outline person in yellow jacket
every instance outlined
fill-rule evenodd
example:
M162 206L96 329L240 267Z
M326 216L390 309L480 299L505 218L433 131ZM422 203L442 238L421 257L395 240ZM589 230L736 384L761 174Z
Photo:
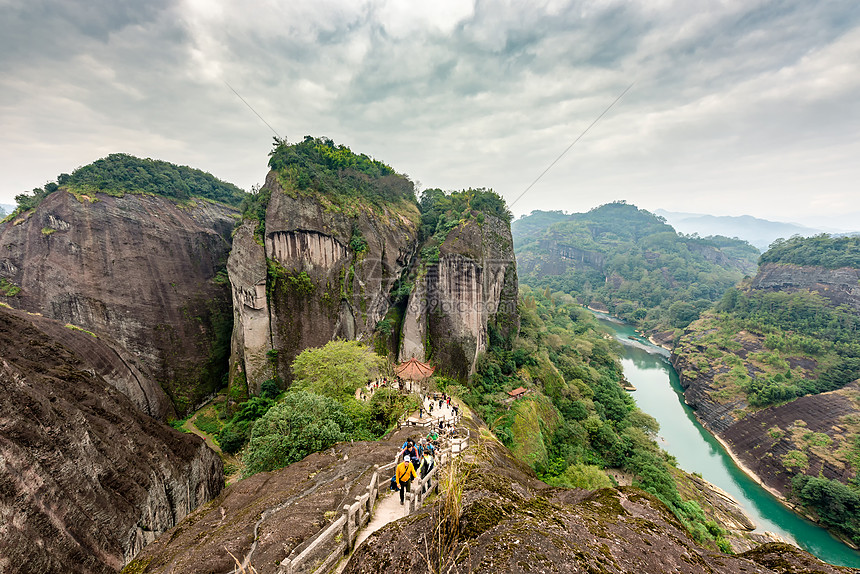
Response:
M409 455L405 455L403 462L397 465L395 475L397 486L400 492L400 505L404 504L405 493L409 491L409 487L412 479L417 477Z

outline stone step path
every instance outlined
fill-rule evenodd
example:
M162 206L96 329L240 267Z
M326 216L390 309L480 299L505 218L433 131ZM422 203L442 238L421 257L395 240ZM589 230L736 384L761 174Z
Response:
M389 523L404 517L407 511L406 506L400 506L399 493L388 490L378 502L374 510L374 515L372 519L368 524L358 535L356 542L357 549L369 536Z
M400 504L399 492L389 490L387 486L388 482L386 479L384 492L377 501L370 522L358 533L354 547L353 553L374 533L388 524L408 515L408 507ZM437 401L428 398L424 401L424 417L419 417L419 411L414 412L407 420L417 421L423 423L431 421L436 422L440 420L451 419L453 415L453 410L445 404L439 409ZM335 574L340 574L344 571L351 555L342 559L335 570ZM429 415L429 406L432 401L434 405L433 412Z

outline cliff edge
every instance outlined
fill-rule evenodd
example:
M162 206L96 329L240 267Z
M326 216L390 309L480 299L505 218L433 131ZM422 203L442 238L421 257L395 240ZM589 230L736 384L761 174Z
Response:
M112 370L112 366L95 368L83 357L49 334L50 329L37 327L23 314L0 309L0 386L4 398L0 406L0 571L11 573L115 573L143 547L221 490L224 480L221 460L199 438L177 432L148 416L97 373ZM84 347L84 354L94 355Z

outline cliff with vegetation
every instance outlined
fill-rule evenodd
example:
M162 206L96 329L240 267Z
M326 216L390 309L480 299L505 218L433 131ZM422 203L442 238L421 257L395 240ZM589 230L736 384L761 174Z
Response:
M441 372L463 381L475 371L478 357L489 348L491 331L497 337L508 339L516 335L519 322L516 304L518 284L510 230L510 216L503 199L491 191L483 189L472 189L446 194L437 189L424 191L421 200L421 250L411 269L407 283L411 288L403 314L400 341L400 359L415 357L421 360L430 359L439 366Z
M294 145L280 144L272 151L266 184L245 207L246 222L237 233L229 266L233 291L235 320L231 382L237 393L259 394L262 383L271 379L290 381L290 364L302 349L320 346L335 338L369 340L389 309L389 292L416 249L419 214L411 181L383 163L355 153L328 140L309 138Z
M740 240L718 237L703 238L678 234L664 219L622 201L596 207L587 213L535 212L514 222L513 229L521 282L533 287L571 295L580 303L622 318L643 330L661 334L661 340L671 340L703 311L719 300L724 291L754 269L759 253L754 247Z
M860 435L857 381L860 376L860 286L860 239L819 237L778 242L763 255L758 275L729 290L715 309L690 325L674 351L673 361L685 390L686 399L706 426L728 444L738 459L773 491L800 504L827 525L860 544L860 526L853 517L860 508L860 490L856 485L860 456Z
M199 171L117 154L75 171L29 196L19 196L19 207L0 227L0 299L11 306L44 315L111 338L136 358L136 368L162 385L179 413L184 413L220 387L227 367L231 316L226 274L222 273L230 247L230 235L238 214L235 208L213 199L235 198L210 192L212 187L242 194L239 190Z
M300 351L339 338L372 342L377 350L395 359L415 357L437 364L441 371L463 380L473 371L477 357L487 346L491 329L508 336L516 331L516 276L509 225L510 217L502 199L491 191L472 189L460 192L424 191L419 205L411 182L385 164L324 138L308 138L295 144L278 143L272 153L266 184L244 206L245 221L236 234L228 267L235 305L231 369L231 391L236 397L259 394L264 382L271 380L284 387L293 377L289 366Z
M89 334L45 319L5 309L0 309L0 388L4 397L0 405L0 512L3 517L0 540L0 571L7 573L115 573L148 543L183 519L188 513L217 495L223 484L222 462L199 438L177 432L141 412L141 406L114 387L119 379L143 381L132 369L126 369L111 348Z

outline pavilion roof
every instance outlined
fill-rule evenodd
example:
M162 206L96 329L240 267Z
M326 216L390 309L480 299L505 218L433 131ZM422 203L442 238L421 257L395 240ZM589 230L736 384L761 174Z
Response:
M397 365L394 370L396 375L402 379L417 381L421 381L425 380L431 376L435 368L428 364L420 361L413 357Z

